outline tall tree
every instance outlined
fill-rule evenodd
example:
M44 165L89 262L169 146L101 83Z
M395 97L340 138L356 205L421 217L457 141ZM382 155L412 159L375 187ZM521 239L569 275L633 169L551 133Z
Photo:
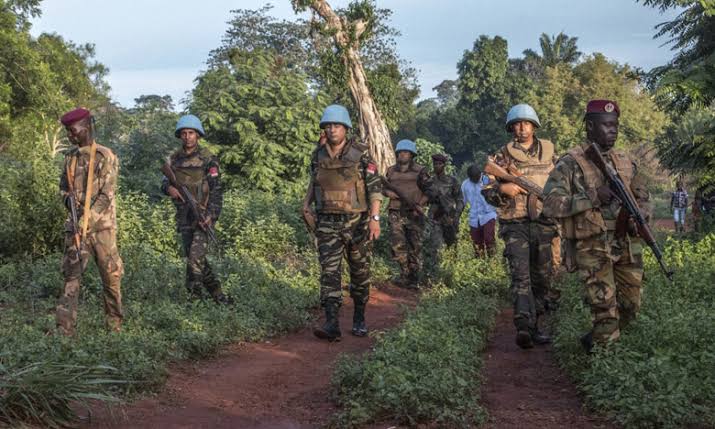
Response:
M303 11L310 9L323 20L321 34L330 35L334 43L334 54L340 58L347 72L347 84L358 111L358 119L360 136L363 141L368 144L371 155L382 173L395 161L388 126L379 110L368 85L368 77L360 55L360 47L362 42L370 37L373 33L375 15L374 4L369 0L364 0L351 3L343 13L339 14L324 0L291 0L295 11Z

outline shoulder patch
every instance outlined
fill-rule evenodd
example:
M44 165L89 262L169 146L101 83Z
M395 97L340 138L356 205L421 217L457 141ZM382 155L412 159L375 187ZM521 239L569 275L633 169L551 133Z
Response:
M219 172L219 170L217 166L213 165L211 166L210 166L208 171L208 175L212 177L217 177Z
M377 165L372 162L370 162L367 164L366 171L368 174L376 174L377 170Z

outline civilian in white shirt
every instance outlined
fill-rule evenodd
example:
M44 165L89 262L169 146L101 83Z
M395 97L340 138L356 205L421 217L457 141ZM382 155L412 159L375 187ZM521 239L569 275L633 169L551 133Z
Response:
M488 176L482 175L478 165L471 165L468 170L468 179L462 183L461 188L464 200L465 206L469 206L468 220L470 228L470 234L474 248L476 257L482 257L486 254L493 255L496 247L495 236L495 226L497 214L494 207L487 203L481 193L482 187L489 182Z

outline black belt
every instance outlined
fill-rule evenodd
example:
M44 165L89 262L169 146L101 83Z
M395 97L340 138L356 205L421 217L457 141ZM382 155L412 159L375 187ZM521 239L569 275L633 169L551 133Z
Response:
M366 212L362 213L318 213L317 217L320 220L331 222L342 222L354 217L354 216L359 215L366 216Z

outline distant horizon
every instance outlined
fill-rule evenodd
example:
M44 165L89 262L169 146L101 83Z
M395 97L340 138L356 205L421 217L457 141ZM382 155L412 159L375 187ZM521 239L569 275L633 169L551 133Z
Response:
M677 11L669 11L665 14L634 1L604 0L586 13L585 9L593 4L584 2L584 7L575 7L572 0L543 0L535 10L533 2L513 0L508 7L488 1L446 0L439 2L400 0L375 0L378 7L392 10L391 25L402 33L396 40L398 55L417 70L421 101L435 96L432 88L444 80L457 78L456 64L481 34L504 37L509 44L509 58L520 58L525 48L540 52L538 38L543 33L555 35L562 31L572 37L578 37L578 49L586 55L600 52L610 60L647 70L668 63L673 55L666 38L654 39L655 25L675 18ZM259 0L216 0L200 6L186 0L173 1L149 0L142 2L139 10L126 3L98 0L89 8L78 0L44 0L41 4L42 16L32 20L32 34L55 33L77 44L92 43L96 49L96 60L108 67L112 99L127 108L134 106L134 99L142 95L171 95L177 110L182 110L181 101L194 86L193 81L206 66L209 51L219 47L234 9L257 9L270 2ZM293 12L289 0L275 0L270 14L278 19L294 20L300 17ZM330 1L333 7L346 6L348 0ZM522 29L516 27L519 22L540 22ZM70 21L69 16L76 17L76 22ZM598 22L609 22L607 27Z

